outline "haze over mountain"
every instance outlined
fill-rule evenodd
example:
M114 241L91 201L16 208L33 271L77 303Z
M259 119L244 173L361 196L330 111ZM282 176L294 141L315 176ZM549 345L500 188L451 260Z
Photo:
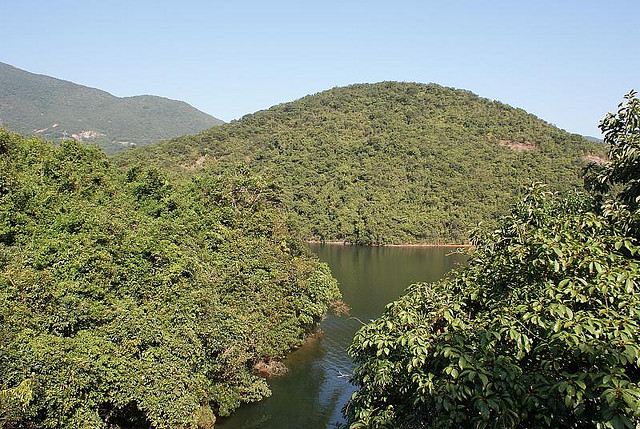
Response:
M223 172L248 172L262 175L280 189L280 198L288 206L308 239L339 240L368 244L426 242L459 242L468 239L468 230L482 221L491 225L525 187L534 181L548 183L551 190L569 190L581 184L580 171L589 162L602 160L603 147L577 135L568 133L520 109L479 97L469 91L447 88L434 84L384 82L336 88L264 110L194 136L187 136L125 153L119 160L125 165L141 162L170 168L186 174L198 174L199 170Z
M0 125L23 134L36 134L52 140L59 140L67 138L85 142L96 143L107 152L113 152L136 146L141 146L161 140L198 132L223 122L183 102L150 95L127 97L116 97L104 91L43 75L31 73L0 62Z

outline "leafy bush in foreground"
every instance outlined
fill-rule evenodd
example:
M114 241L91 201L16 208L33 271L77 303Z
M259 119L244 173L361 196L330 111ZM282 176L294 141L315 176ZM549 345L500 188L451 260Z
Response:
M300 343L340 293L327 267L308 255L302 243L293 238L278 202L277 192L257 179L240 176L208 176L184 182L172 181L156 170L136 167L121 175L99 151L66 141L59 147L0 131L0 426L65 428L144 427L173 428L212 427L216 415L227 415L243 402L255 401L270 394L266 382L252 373L253 364L262 358L279 357Z
M474 238L475 249L467 268L438 283L413 285L404 297L388 306L383 316L359 331L350 350L357 366L353 380L359 387L346 409L352 427L389 428L636 428L640 423L640 249L638 224L640 124L640 103L632 93L616 115L609 115L601 125L610 148L611 163L595 169L589 177L590 188L606 194L579 195L561 198L535 186L494 232Z

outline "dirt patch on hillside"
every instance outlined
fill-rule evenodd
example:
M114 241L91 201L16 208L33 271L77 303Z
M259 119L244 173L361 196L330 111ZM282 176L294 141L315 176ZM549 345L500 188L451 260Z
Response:
M81 142L89 140L94 140L100 137L104 136L104 134L93 130L85 130L78 133L75 133L71 135L72 138L77 141Z
M183 165L184 168L188 170L195 170L203 167L204 164L207 158L206 155L199 156L196 160L189 164L185 165Z
M512 150L518 152L532 151L537 149L537 145L534 143L528 141L524 141L520 142L512 140L499 140L499 144Z
M592 154L587 154L589 155L585 155L582 159L587 162L589 163L593 163L601 165L607 163L608 161L606 158L598 155Z

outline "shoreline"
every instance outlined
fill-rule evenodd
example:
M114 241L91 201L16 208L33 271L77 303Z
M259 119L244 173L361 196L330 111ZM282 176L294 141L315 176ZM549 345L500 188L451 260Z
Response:
M386 244L364 245L359 245L341 240L328 240L324 241L316 240L304 240L307 244L330 245L355 246L370 247L389 247L408 248L412 247L423 248L469 248L473 247L472 244L431 243L418 243L396 244Z

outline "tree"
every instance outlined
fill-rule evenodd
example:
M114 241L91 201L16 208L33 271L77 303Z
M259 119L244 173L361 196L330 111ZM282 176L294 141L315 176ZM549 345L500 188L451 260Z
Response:
M634 90L625 96L625 101L619 105L617 114L609 113L603 120L600 127L604 135L604 142L609 145L609 163L603 165L597 178L603 192L612 193L624 203L628 205L632 210L636 210L640 204L640 102ZM621 185L621 190L613 191L614 185Z
M257 362L280 358L303 341L340 294L327 266L313 257L298 238L277 198L279 193L261 179L244 175L218 174L183 180L151 167L133 168L126 174L114 168L102 152L70 141L57 146L37 139L26 139L0 130L0 427L11 428L212 428L216 417L228 415L243 403L256 401L271 394L266 381L252 370Z
M468 267L437 283L413 285L404 297L388 306L382 317L358 331L350 350L356 365L353 381L359 388L345 409L352 428L395 428L636 428L640 423L640 253L638 230L633 227L638 205L637 168L638 122L640 104L632 92L616 114L608 115L600 124L610 148L610 162L593 174L602 193L577 193L562 197L546 191L544 187L534 186L501 222L499 228L489 233L475 233Z

